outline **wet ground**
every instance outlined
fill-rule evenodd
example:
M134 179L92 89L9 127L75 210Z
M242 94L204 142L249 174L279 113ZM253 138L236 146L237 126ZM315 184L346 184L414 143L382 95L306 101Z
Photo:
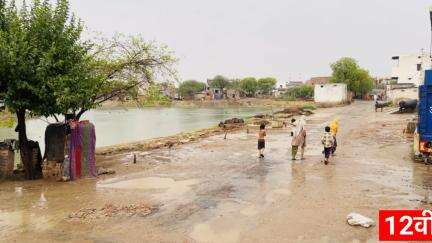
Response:
M269 130L265 160L257 158L255 134L240 132L228 135L228 139L217 136L171 149L137 152L137 164L133 164L132 154L126 154L99 158L100 164L114 168L118 173L112 175L66 183L40 181L32 182L4 182L0 184L0 240L15 241L126 242L377 242L377 227L366 229L347 225L346 216L352 211L376 219L379 208L430 208L429 189L432 184L432 170L425 165L412 162L410 158L410 140L405 137L402 132L406 123L413 115L392 115L373 111L372 102L358 102L350 106L320 110L308 119L308 144L305 161L290 161L290 143L289 130ZM319 140L325 125L335 117L340 118L339 146L337 154L327 166L321 163L322 155Z

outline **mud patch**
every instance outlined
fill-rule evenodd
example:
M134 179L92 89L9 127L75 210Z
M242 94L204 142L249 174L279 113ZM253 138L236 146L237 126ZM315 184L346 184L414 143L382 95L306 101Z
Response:
M223 242L228 243L233 242L237 242L240 236L240 232L238 230L230 229L227 228L220 232L218 232L211 228L212 227L208 224L197 224L193 229L193 230L190 235L193 239L199 242Z
M141 217L145 217L156 212L158 209L158 207L150 206L143 204L132 204L124 206L119 206L111 204L106 204L105 206L99 209L93 208L85 208L81 209L74 213L70 214L67 220L74 221L91 221L99 219L117 217L135 217L133 216Z

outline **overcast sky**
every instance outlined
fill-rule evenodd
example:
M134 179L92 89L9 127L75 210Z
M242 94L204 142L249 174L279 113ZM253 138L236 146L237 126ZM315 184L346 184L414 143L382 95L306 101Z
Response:
M71 0L73 10L84 22L89 31L97 31L109 36L119 32L129 34L140 34L148 40L155 40L167 44L181 60L178 68L181 79L196 79L202 81L217 74L239 78L247 76L263 77L272 75L282 81L307 79L311 76L330 75L329 64L343 56L350 56L358 60L360 65L370 70L373 75L389 75L391 68L391 55L419 52L421 48L429 49L430 27L428 12L432 0L249 0L220 0L216 1L198 0Z

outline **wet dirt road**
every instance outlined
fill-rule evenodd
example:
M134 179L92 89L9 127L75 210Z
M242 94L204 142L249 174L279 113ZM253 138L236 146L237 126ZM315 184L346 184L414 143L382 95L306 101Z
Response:
M316 114L308 118L308 133L306 161L290 161L290 139L288 130L269 130L265 159L257 159L256 135L243 132L228 135L228 139L223 141L223 136L217 136L171 149L156 150L149 152L138 152L138 163L133 165L130 153L103 158L105 166L109 165L117 171L116 175L65 183L40 181L32 182L4 182L0 184L0 241L14 241L123 242L376 242L377 227L367 229L348 226L345 217L353 211L375 219L380 208L430 208L428 194L432 181L432 168L410 161L410 141L401 133L411 115L394 115L373 112L372 103L358 102L350 106L318 110ZM337 155L327 167L321 161L321 146L319 142L324 126L335 117L340 118Z

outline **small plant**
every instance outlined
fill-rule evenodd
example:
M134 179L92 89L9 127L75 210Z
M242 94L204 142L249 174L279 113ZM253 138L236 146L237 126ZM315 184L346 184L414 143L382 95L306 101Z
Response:
M311 104L306 104L302 106L301 109L308 110L316 110L317 109L315 105Z
M0 121L0 129L1 127L6 128L12 128L14 126L15 122L14 118L12 117L5 117L7 118L2 118Z

